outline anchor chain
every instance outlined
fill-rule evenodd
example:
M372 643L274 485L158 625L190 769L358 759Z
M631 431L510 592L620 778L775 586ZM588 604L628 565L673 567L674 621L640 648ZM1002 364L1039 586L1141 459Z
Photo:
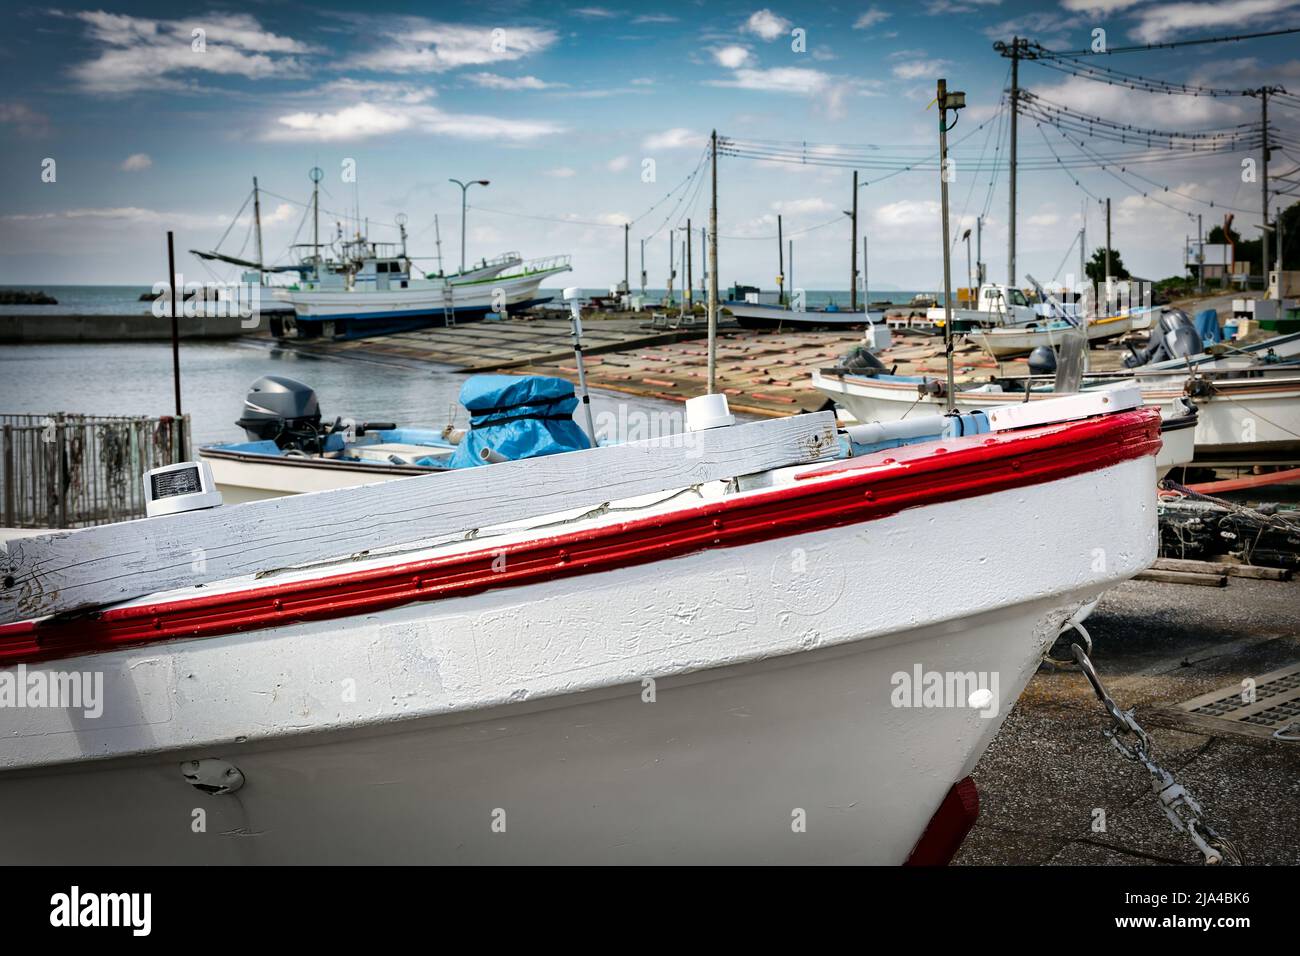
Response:
M1115 726L1102 732L1123 756L1142 765L1151 776L1152 789L1176 832L1186 833L1203 857L1206 865L1242 865L1243 859L1237 847L1204 819L1201 806L1170 772L1159 765L1152 756L1153 745L1149 735L1134 718L1134 709L1122 710L1108 693L1086 652L1076 643L1071 645L1074 657Z

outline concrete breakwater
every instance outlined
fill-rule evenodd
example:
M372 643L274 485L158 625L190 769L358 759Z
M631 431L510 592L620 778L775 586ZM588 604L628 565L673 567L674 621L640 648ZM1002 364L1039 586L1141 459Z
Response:
M171 318L142 313L138 315L65 314L61 315L0 315L0 344L75 342L107 342L169 340L171 336ZM244 319L236 316L217 316L179 317L179 337L186 339L226 339L256 332L259 325L265 329L265 319Z

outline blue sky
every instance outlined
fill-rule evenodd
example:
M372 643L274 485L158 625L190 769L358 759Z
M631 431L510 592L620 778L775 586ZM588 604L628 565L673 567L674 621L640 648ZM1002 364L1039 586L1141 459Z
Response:
M408 214L414 254L433 255L433 215L438 214L448 263L458 259L461 192L447 178L491 180L470 192L469 255L571 253L576 284L603 287L623 277L622 223L631 219L633 285L645 236L650 286L663 286L669 230L690 214L697 235L707 216L707 192L682 183L698 165L709 129L734 139L808 142L813 155L834 156L833 144L879 147L882 156L923 158L935 149L934 82L940 76L968 94L954 148L953 218L959 232L985 210L984 257L998 280L1006 271L1007 177L963 168L995 153L1007 63L991 45L1018 32L1054 49L1084 49L1100 27L1112 47L1300 25L1300 0L1155 3L1148 0L919 0L909 3L605 3L580 8L527 2L408 4L377 0L369 5L319 3L112 3L85 7L11 8L0 44L0 175L0 283L153 283L164 271L164 232L174 228L181 248L210 247L231 227L224 249L238 251L248 233L247 213L230 225L256 174L262 184L268 260L281 255L299 227L313 164L325 169L322 234L357 209L370 220L372 238L389 238L398 212ZM1086 200L1090 247L1102 241L1100 208L1085 193L1113 198L1115 243L1134 272L1155 278L1179 272L1184 235L1196 228L1188 213L1203 213L1207 229L1232 205L1243 234L1257 236L1259 186L1241 182L1240 154L1144 164L1143 176L1171 189L1160 201L1096 168L1072 175L1048 167L1021 173L1019 269L1046 280L1074 269L1078 251L1070 252ZM796 236L795 281L808 289L848 285L848 220L827 225L851 202L850 169L721 158L720 280L772 286L776 266L776 214ZM942 276L937 172L907 172L859 190L861 222L871 244L870 278L873 288L934 288ZM1256 100L1138 94L1025 63L1021 83L1047 100L1124 122L1181 130L1219 128L1258 119ZM1278 83L1300 93L1300 41L1294 36L1103 58L1109 67L1172 80L1232 88ZM1021 156L1079 155L1066 140L1021 118ZM1300 111L1277 107L1272 118L1294 133ZM965 279L965 250L957 247L954 281ZM187 255L186 278L210 277ZM1273 168L1295 168L1296 160L1275 152ZM55 182L41 181L46 159L55 160Z

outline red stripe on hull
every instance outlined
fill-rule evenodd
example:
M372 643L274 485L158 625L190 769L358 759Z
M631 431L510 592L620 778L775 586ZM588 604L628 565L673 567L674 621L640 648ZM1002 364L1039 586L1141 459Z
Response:
M801 483L741 497L731 497L672 512L493 548L224 593L105 610L84 615L0 625L0 665L37 662L134 645L200 637L374 612L418 601L429 601L659 561L711 548L732 547L883 518L908 508L953 501L1072 476L1156 453L1160 446L1160 418L1156 409L1136 410L1067 425L957 439L940 445L912 446L835 464L800 477L828 475L826 482Z

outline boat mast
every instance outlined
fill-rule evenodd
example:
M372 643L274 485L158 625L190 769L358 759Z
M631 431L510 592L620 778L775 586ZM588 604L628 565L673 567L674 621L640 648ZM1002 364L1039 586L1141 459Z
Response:
M323 176L323 169L314 166L309 172L309 176L313 182L313 268L315 280L319 283L320 273L319 267L320 259L319 226L319 183Z
M264 265L263 243L260 214L260 198L257 177L253 177L253 190L257 257L256 258L259 274L259 284L262 280L261 275Z
M444 275L443 261L441 247L440 228L437 214L435 214L435 235L439 275Z

